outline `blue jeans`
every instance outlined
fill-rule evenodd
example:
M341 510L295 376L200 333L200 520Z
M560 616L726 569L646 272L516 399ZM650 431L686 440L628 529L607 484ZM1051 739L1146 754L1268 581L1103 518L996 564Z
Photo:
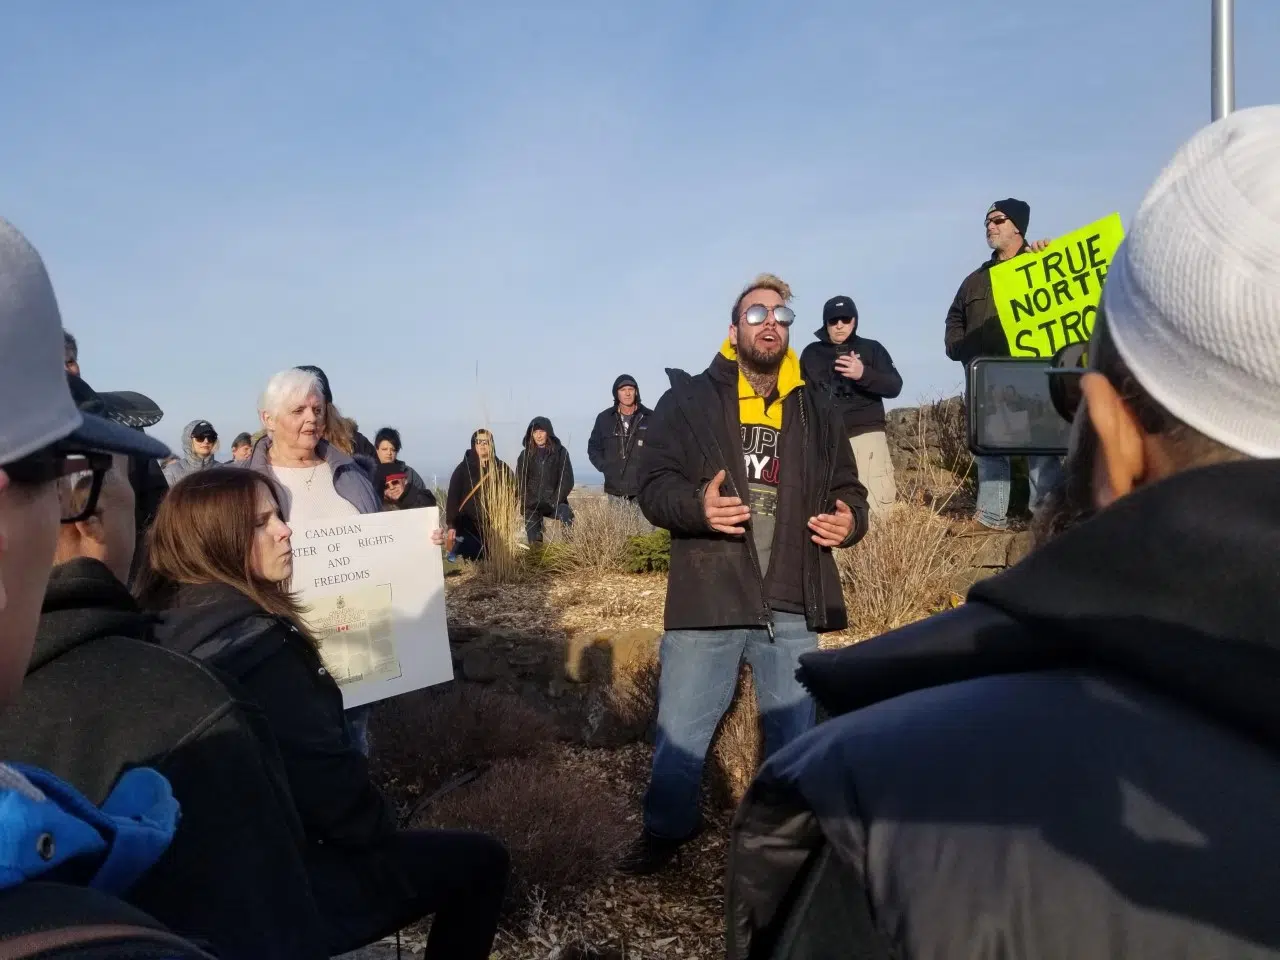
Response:
M1006 528L1011 488L1011 462L1009 457L977 457L978 488L977 513L979 521L986 526L998 529ZM1029 508L1033 513L1039 508L1050 490L1060 482L1062 475L1061 461L1055 456L1032 456L1027 458L1030 493Z
M536 511L526 512L525 522L527 539L529 543L541 542L543 538L544 517ZM557 505L554 514L555 519L566 525L571 525L575 517L569 503L565 502Z
M651 779L644 801L644 823L648 832L667 839L685 839L695 831L699 817L698 801L705 758L720 721L732 701L743 657L750 664L764 729L766 757L813 728L815 717L814 703L795 677L800 655L817 648L817 636L807 629L803 615L773 612L775 639L771 642L766 629L669 630L661 640L658 724Z

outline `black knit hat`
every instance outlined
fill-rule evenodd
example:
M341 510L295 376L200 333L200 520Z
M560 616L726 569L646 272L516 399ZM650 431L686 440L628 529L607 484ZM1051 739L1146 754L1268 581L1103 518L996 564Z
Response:
M327 377L323 370L317 366L311 365L300 365L295 368L311 373L319 379L326 404L333 404L333 397L329 382Z
M1029 224L1030 212L1030 205L1024 201L1013 198L1007 198L993 203L985 215L989 217L992 212L999 211L1010 219L1019 233L1025 238Z

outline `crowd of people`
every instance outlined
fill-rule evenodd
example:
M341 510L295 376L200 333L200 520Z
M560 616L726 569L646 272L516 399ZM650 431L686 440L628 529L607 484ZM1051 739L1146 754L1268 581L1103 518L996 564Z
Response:
M852 298L830 298L814 343L795 351L790 285L764 273L739 292L709 367L694 375L678 370L652 410L632 377L619 376L587 446L611 496L630 501L671 536L653 761L640 831L617 866L630 875L666 870L701 829L699 791L707 752L745 663L751 666L765 740L765 763L733 821L728 872L728 955L734 958L831 956L1280 957L1280 919L1269 900L1280 881L1280 834L1270 807L1278 790L1280 561L1280 106L1240 111L1196 134L1158 177L1114 258L1084 367L1073 371L1071 454L1031 463L1037 547L1025 561L971 589L965 606L844 649L819 651L819 637L849 622L834 551L852 548L897 501L882 404L903 386L885 347L862 336ZM0 220L0 758L0 940L13 956L325 957L351 950L432 915L428 958L489 957L510 869L502 841L484 834L401 826L369 773L368 708L347 711L292 590L291 524L435 504L391 427L368 439L338 409L325 371L306 364L275 373L259 396L260 429L237 436L225 464L211 422L187 423L176 457L144 432L159 416L143 395L89 388L41 257L14 226ZM455 557L484 556L487 489L500 482L516 495L530 544L542 539L546 519L572 525L573 463L548 418L532 418L514 469L497 459L491 432L477 429L445 492L444 527L432 539ZM946 320L946 352L960 362L1009 354L990 294L990 266L1044 246L1026 243L1030 206L1012 198L991 205L984 222L992 258L963 282ZM976 527L1008 524L1008 461L980 460Z

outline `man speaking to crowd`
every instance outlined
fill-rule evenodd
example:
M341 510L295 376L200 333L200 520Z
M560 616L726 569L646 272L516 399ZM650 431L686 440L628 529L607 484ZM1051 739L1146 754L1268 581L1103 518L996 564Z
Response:
M866 492L858 480L842 420L824 394L804 384L788 335L795 318L788 284L767 274L742 291L732 308L728 337L706 372L693 377L676 370L653 415L641 465L640 507L651 523L671 531L672 541L662 644L657 736L651 781L645 801L644 829L620 864L622 871L641 874L662 870L698 828L698 797L705 757L718 723L731 702L743 658L751 665L764 727L766 753L777 750L813 726L815 705L794 677L800 653L817 648L817 633L845 627L846 611L832 549L854 545L868 530Z

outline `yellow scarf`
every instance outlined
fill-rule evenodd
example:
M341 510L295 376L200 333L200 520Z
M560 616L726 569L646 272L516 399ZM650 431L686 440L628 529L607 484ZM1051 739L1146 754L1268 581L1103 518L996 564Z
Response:
M792 349L788 347L779 371L777 386L778 397L772 405L766 406L766 399L758 396L739 368L738 373L738 394L740 423L768 425L778 430L782 429L783 400L793 391L804 384L799 358ZM727 337L720 350L721 355L736 363L738 359L737 351Z

